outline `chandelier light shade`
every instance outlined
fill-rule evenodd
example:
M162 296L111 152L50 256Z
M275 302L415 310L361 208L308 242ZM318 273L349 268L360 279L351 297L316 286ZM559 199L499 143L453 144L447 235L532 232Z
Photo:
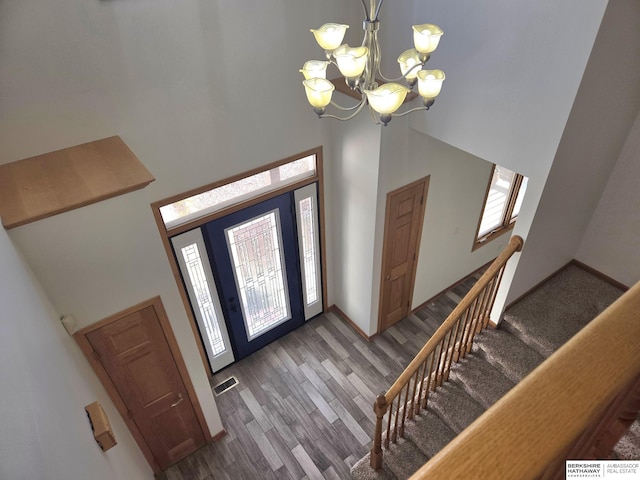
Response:
M366 66L367 56L369 52L368 48L364 46L358 47L351 47L346 44L337 48L333 54L339 70L344 77L348 79L358 79L362 74Z
M331 102L332 93L335 88L331 82L322 78L311 78L304 81L305 90L309 103L314 107L314 111L320 115L324 112L325 107Z
M422 25L415 25L412 27L414 32L414 44L417 51L424 54L429 54L436 50L443 32L438 26L430 24L424 24Z
M326 70L329 63L328 61L320 61L312 60L306 62L300 72L304 74L305 80L312 78L321 78L326 79Z
M418 79L418 88L420 96L426 99L433 99L438 96L442 87L442 84L445 78L444 72L440 70L422 70L417 73Z
M361 0L365 16L363 24L364 38L361 47L352 47L343 42L348 25L333 23L328 23L317 29L311 29L319 46L325 50L326 60L309 60L300 71L305 77L303 82L308 100L317 115L321 118L334 118L340 120L348 120L356 116L367 104L375 121L386 126L393 116L402 116L415 111L429 110L441 90L445 75L441 70L425 70L424 66L440 42L443 32L438 26L431 24L413 25L414 47L403 52L397 59L400 68L401 76L393 79L384 77L380 71L381 49L377 36L380 24L378 17L383 0ZM356 105L343 107L331 100L335 87L331 81L327 80L327 67L332 64L337 68L354 96L360 99ZM413 91L417 83L417 94L423 98L421 106L398 113L408 94ZM345 114L341 116L327 113L326 109L330 105ZM406 86L397 82L404 81Z
M338 48L342 43L346 30L350 26L341 24L329 23L322 26L318 30L311 29L311 31L314 35L317 42L325 51L332 51Z

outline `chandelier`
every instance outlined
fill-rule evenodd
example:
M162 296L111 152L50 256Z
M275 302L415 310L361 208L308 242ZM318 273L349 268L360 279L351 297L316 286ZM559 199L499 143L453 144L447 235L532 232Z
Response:
M375 122L386 126L392 117L405 115L412 112L430 109L440 91L446 74L441 70L431 70L423 69L431 54L437 47L443 32L438 26L430 24L413 25L414 48L405 51L398 58L401 74L398 78L390 79L383 76L380 69L381 51L377 35L380 23L378 17L383 0L371 0L368 10L364 0L361 0L365 15L363 23L364 35L362 46L354 47L342 43L348 25L329 23L311 31L320 47L324 49L327 60L322 61L316 60L307 61L300 71L306 78L303 82L307 98L319 118L332 118L340 120L348 120L354 117L367 105ZM360 100L355 106L343 107L332 101L332 94L336 87L326 77L327 67L331 64L336 65L349 89L344 92ZM408 95L417 96L413 90L417 83L418 94L422 97L422 106L411 109L400 113L396 113ZM345 116L339 116L326 113L326 108L330 105L343 112ZM403 80L405 84L396 83Z

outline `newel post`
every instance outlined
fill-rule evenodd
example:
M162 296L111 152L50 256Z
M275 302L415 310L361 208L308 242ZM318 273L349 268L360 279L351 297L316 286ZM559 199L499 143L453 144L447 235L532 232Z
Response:
M370 455L370 465L375 470L379 470L382 466L382 426L383 418L387 410L387 406L386 399L384 394L379 394L374 405L374 410L376 417L376 423L373 444Z

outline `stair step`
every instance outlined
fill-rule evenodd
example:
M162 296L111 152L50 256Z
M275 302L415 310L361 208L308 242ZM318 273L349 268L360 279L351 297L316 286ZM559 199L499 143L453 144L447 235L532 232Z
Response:
M354 465L351 471L351 475L354 480L379 480L402 479L408 478L427 462L428 458L418 449L414 443L407 439L402 438L398 438L397 443L390 443L389 449L383 448L383 468L378 471L374 471L369 464L370 453Z
M616 459L623 460L635 460L640 459L640 417L631 425L628 431L613 448L612 456Z
M618 288L605 282L574 265L569 265L532 294L526 297L510 308L505 315L502 327L515 335L542 354L548 357L618 298L624 292ZM549 298L561 299L563 300L550 302Z
M423 411L405 425L405 432L404 436L418 447L426 457L431 458L436 454L454 438L456 434L437 414L428 409Z
M389 450L383 449L383 462L387 468L395 474L397 478L402 479L408 478L420 468L428 461L428 457L421 452L414 443L407 439L399 437L397 443L390 443Z
M370 453L368 453L361 459L353 465L350 473L353 480L396 480L397 478L395 474L389 470L386 464L387 457L384 456L387 452L383 450L383 468L377 471L373 470L370 465Z
M463 386L455 380L451 380L443 383L436 391L430 393L428 405L440 416L449 427L457 433L462 431L484 412L485 408L472 398L466 391Z
M515 386L515 382L506 376L498 369L489 363L487 359L477 353L471 352L457 363L452 366L450 378L454 378L460 382L465 387L466 391L486 409L490 407Z
M517 383L540 364L544 361L545 357L508 332L499 330L488 330L475 337L474 342L474 353L485 356L492 365L497 368L510 379Z

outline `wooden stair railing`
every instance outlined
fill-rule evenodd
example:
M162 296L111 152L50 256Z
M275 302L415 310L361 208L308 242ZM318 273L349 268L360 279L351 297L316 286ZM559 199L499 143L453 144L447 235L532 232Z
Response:
M410 480L447 480L453 478L495 479L547 479L564 478L566 460L606 459L617 441L636 418L640 409L640 282L591 322L474 422L412 476Z
M506 264L513 254L522 249L523 241L520 236L513 236L506 247L428 341L386 393L378 396L374 404L376 424L370 458L370 466L377 471L382 467L382 447L388 449L390 442L397 443L397 437L404 435L405 422L427 407L429 394L447 380L452 363L462 358L471 350L475 335L488 326L489 318ZM383 430L387 431L383 443ZM386 428L384 420L386 414Z

